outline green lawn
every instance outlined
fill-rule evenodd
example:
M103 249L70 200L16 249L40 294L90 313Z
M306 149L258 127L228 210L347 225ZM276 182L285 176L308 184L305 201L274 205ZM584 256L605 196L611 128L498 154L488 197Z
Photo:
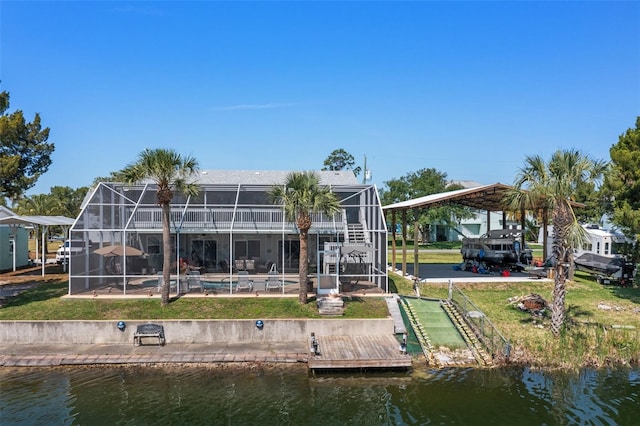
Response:
M417 247L421 250L438 249L444 249L459 250L462 245L461 241L445 241L442 242L419 243ZM407 240L407 249L414 250L415 245L413 240ZM396 239L396 247L402 247L402 239ZM389 239L388 243L388 247L391 248L392 239Z
M447 264L462 263L462 257L459 250L452 250L448 252L434 251L420 251L418 255L419 263L436 263L438 264L443 263ZM412 264L414 260L413 256L414 254L412 249L411 251L407 251L407 263ZM402 263L402 251L397 249L395 263ZM392 260L392 252L390 250L387 255L390 263Z
M61 299L68 289L66 281L52 284L44 284L35 289L25 292L11 300L4 308L0 309L0 320L101 320L166 319L224 319L228 318L241 319L270 318L319 318L318 310L313 300L306 305L301 305L296 298L219 298L215 297L203 298L181 298L174 301L166 307L161 307L159 299L142 299L120 300L95 298L91 299ZM345 301L345 318L385 318L388 314L386 303L382 298L355 298Z
M588 275L578 272L574 281L567 283L566 306L567 317L566 328L560 338L553 338L550 329L550 315L539 318L521 311L509 302L510 298L535 293L540 295L548 302L552 302L553 282L535 280L519 283L473 283L457 285L472 302L480 308L497 328L513 345L513 359L531 364L545 366L554 365L575 367L585 365L605 365L612 362L640 363L640 288L625 288L601 285ZM422 296L443 299L448 297L448 286L444 284L423 284L420 291ZM402 294L413 294L412 281L392 274L390 278L390 287Z

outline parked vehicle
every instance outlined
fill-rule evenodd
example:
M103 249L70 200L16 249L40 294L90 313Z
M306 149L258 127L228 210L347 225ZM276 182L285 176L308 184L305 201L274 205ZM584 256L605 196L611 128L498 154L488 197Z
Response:
M583 271L595 276L598 283L620 283L622 286L631 281L635 273L635 265L627 260L621 252L621 248L630 242L624 235L618 232L606 230L601 228L597 225L583 225L587 233L589 241L588 243L574 251L574 263L577 270Z
M606 230L595 224L583 224L588 240L580 247L573 249L574 266L576 270L586 272L595 277L600 284L615 284L626 285L632 282L635 275L635 265L623 254L623 247L632 243L625 235L615 230ZM551 225L548 229L547 248L548 253L551 252L553 241L553 230ZM539 237L539 243L543 240L542 228Z
M487 270L493 266L507 267L519 269L523 269L526 265L530 265L533 259L532 250L527 247L522 245L522 235L520 230L504 229L500 230L492 230L478 238L464 238L462 241L461 254L465 262L479 262L484 264Z
M69 262L69 257L75 255L83 253L85 249L89 249L91 247L91 243L83 240L67 240L60 246L56 252L56 263L60 264Z
M611 257L603 256L591 253L585 253L574 260L575 266L577 270L583 271L595 276L598 283L603 284L609 284L618 283L623 286L631 283L635 273L635 265L627 260L623 257Z

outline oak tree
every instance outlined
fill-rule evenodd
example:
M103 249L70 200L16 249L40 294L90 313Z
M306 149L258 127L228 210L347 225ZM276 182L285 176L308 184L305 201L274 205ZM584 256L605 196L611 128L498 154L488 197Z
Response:
M9 198L13 204L29 189L33 187L40 176L47 171L51 163L51 155L55 148L53 143L47 142L49 135L50 129L41 127L40 115L36 113L32 122L27 122L22 111L18 110L7 114L10 104L10 94L4 90L0 95L0 197Z

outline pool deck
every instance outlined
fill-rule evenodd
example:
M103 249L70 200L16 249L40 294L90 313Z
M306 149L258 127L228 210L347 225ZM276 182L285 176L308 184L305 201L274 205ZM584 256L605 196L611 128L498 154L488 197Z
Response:
M170 297L297 297L299 293L299 274L282 274L277 277L283 284L280 289L270 290L266 289L267 274L253 274L246 277L247 281L251 283L250 289L246 287L237 288L237 273L230 277L229 274L213 273L207 273L198 277L198 284L193 284L187 275L179 276L179 287L176 283L176 276L171 275ZM66 298L90 298L94 297L109 298L127 297L132 298L157 298L162 296L157 284L157 276L153 275L139 276L134 275L125 277L118 277L122 282L111 282L86 290L73 292L73 294L64 296ZM356 284L349 286L348 291L342 291L343 294L357 294L361 295L374 294L382 295L383 291L375 283L363 280ZM309 295L315 295L317 285L314 277Z

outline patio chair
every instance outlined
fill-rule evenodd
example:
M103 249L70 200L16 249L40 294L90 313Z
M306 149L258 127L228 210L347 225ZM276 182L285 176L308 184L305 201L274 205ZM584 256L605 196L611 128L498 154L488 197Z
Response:
M201 280L201 275L199 271L190 271L189 275L187 277L187 291L190 291L196 289L196 288L202 292L203 288Z
M245 269L250 272L256 271L255 270L255 260L251 259L247 259L246 261L245 259Z
M250 292L252 292L253 288L253 281L249 279L249 276L248 271L244 270L246 271L239 271L237 275L238 277L238 281L236 287L236 293L242 290L246 290Z
M235 262L235 269L238 271L242 271L246 269L245 264L245 260L243 259L236 259Z
M274 289L278 290L283 288L283 284L281 280L277 271L273 270L272 270L267 274L267 278L265 282L265 291L271 291L269 290Z

